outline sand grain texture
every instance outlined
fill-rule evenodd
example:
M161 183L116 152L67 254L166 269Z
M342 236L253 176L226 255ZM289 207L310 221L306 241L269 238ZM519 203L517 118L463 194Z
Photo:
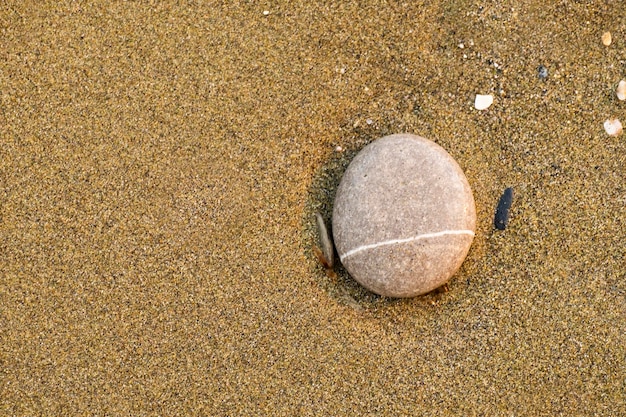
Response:
M544 2L533 0L504 5L467 2L342 2L337 4L229 2L225 3L132 2L8 1L0 7L0 414L5 415L475 415L617 415L625 409L626 233L626 141L606 136L601 125L608 116L626 118L626 108L613 94L626 60L626 22L617 2ZM316 239L314 212L319 210L328 222L334 190L349 159L369 141L396 132L412 132L436 141L458 161L473 187L479 222L472 249L447 291L401 302L379 298L360 289L340 268L335 281L317 263L310 247ZM501 189L512 184L517 192L508 228L502 233L492 233L493 212ZM495 103L483 113L472 108L475 91L496 95ZM610 29L614 43L605 48L599 36ZM540 64L549 69L549 78L539 81L536 70Z

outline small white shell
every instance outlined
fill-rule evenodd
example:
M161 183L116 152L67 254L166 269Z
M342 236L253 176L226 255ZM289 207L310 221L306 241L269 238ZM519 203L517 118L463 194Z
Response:
M604 128L606 132L609 136L617 136L621 134L623 129L621 122L617 119L616 118L614 119L609 119L604 122Z
M478 110L484 110L490 107L493 103L494 99L492 95L485 95L477 94L475 100L475 108Z
M608 46L612 43L612 37L611 33L607 31L603 33L601 38L603 45Z
M619 100L626 100L626 82L625 80L621 80L618 85L616 89L616 94Z

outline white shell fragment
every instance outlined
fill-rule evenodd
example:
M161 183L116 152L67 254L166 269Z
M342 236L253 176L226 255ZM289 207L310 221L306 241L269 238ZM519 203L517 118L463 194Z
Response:
M601 38L603 45L608 46L612 43L612 37L611 33L607 31L603 33Z
M476 96L474 105L477 110L484 110L490 107L493 103L494 99L492 95L485 95L477 94Z
M622 100L626 100L626 80L621 80L618 85L616 89L616 94L619 100L624 101Z
M617 119L609 119L604 122L604 128L606 132L609 136L617 136L621 134L623 129L621 122Z

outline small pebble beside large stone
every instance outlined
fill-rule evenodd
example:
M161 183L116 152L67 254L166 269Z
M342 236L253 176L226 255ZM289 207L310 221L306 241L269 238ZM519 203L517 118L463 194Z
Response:
M316 212L315 214L321 248L323 254L325 259L326 267L331 268L334 266L334 250L332 241L329 236L325 221L320 213Z
M499 230L505 230L508 224L509 220L509 211L511 207L513 198L513 189L509 186L503 193L497 205L494 220L494 227Z
M471 188L461 168L444 149L430 140L411 134L397 134L381 138L368 145L353 159L343 176L337 191L333 210L332 227L335 246L341 262L354 279L372 292L389 297L410 297L426 293L446 283L461 265L471 246L476 226L476 212Z

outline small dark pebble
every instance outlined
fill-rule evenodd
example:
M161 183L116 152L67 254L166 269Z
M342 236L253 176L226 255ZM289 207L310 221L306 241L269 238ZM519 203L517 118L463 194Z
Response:
M544 80L548 77L548 70L546 66L540 65L537 69L539 79Z
M513 189L509 186L504 192L500 198L499 202L497 206L494 221L494 225L496 229L501 230L506 229L509 219L509 210L511 206L513 197Z

